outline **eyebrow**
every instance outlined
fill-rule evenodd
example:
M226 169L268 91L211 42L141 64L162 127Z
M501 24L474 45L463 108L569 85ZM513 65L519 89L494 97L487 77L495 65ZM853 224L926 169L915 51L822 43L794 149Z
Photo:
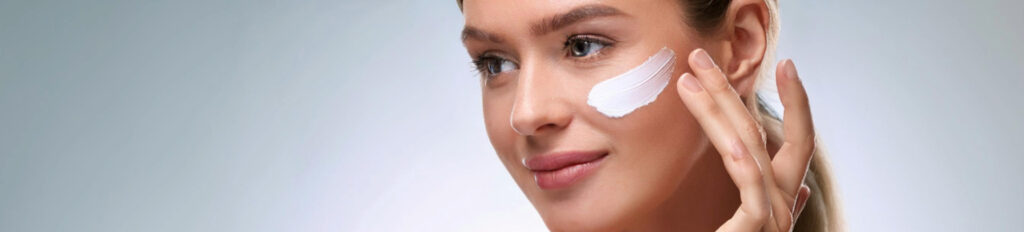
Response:
M543 35L563 28L576 23L594 18L616 16L627 15L614 7L598 4L591 4L578 7L565 13L559 14L533 24L530 30L533 35ZM497 35L483 31L484 30L467 25L463 30L461 37L463 41L470 39L484 40L496 43L501 43L505 40Z
M592 4L575 8L569 12L553 16L539 23L535 23L531 28L531 32L535 35L543 35L563 28L576 23L586 20L602 17L626 15L618 9L609 6L598 4Z
M501 37L484 31L480 29L470 26L465 26L462 32L461 38L464 43L468 39L472 39L488 41L495 43L502 43L505 41Z

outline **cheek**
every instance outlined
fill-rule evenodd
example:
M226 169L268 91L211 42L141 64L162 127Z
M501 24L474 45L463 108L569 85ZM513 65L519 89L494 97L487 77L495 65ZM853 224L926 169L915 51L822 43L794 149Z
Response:
M485 90L483 94L483 107L484 121L488 138L498 157L506 169L521 188L528 184L527 180L532 180L529 171L522 166L522 157L518 154L520 144L521 136L516 132L512 128L510 119L513 108L513 100L512 93L506 93L498 91Z
M611 137L615 151L618 156L613 168L615 175L608 176L616 182L632 183L636 180L646 180L641 184L630 187L631 191L618 193L624 198L636 201L628 204L642 207L654 205L677 189L670 186L679 186L700 156L706 153L709 146L701 127L679 98L675 86L676 77L672 82L653 103L621 119L610 119L598 115L593 118L601 121L594 124L603 126L604 133Z
M669 83L653 102L622 118L612 119L595 112L590 115L595 125L601 125L608 135L613 136L612 140L619 149L631 149L648 151L651 156L668 152L684 155L677 153L694 150L704 139L702 129L679 97L676 86L679 77L683 73L691 71L685 58L689 53L676 54L683 59L677 59L675 68Z
M509 98L484 91L483 96L483 111L486 130L489 139L492 145L498 154L502 156L504 162L505 156L512 155L514 151L514 144L516 137L516 133L511 128L509 118L511 114L511 103Z
M535 204L544 204L543 201L537 201L536 196L543 194L537 189L531 172L523 166L522 161L521 151L526 149L525 139L514 130L511 125L511 115L513 110L514 100L512 93L503 93L496 91L485 90L483 96L483 105L484 121L487 134L492 146L506 170L520 189L522 190L529 200Z
M598 112L591 112L584 116L599 133L607 136L613 155L599 175L602 184L594 187L592 199L593 208L615 209L597 215L612 218L629 218L635 215L644 215L669 199L679 190L699 157L708 150L707 142L699 125L679 98L674 84L670 84L653 103L623 118L613 119L606 117Z
M630 153L638 153L646 159L660 159L651 163L671 161L663 159L676 159L693 154L704 137L701 128L693 116L678 97L673 78L673 81L653 103L626 117L627 120L605 119L613 121L604 124L615 142L615 147L623 150L631 149Z

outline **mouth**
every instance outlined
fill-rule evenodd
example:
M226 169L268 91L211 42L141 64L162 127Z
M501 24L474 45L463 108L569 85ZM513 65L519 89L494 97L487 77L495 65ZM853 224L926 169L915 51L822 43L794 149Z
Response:
M574 151L570 152L565 152L546 154L525 160L524 165L532 172L539 187L546 190L558 189L568 187L580 181L594 172L595 172L601 162L609 154L605 151Z

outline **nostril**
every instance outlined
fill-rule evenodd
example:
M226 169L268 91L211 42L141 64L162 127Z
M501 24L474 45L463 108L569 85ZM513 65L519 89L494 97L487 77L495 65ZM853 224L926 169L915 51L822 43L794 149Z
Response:
M521 79L510 112L509 119L511 128L520 135L525 136L531 136L541 132L548 133L559 130L569 124L573 117L574 99L564 98L566 90L559 87L561 85L554 85Z
M559 126L553 123L547 123L549 124L545 124L539 127L535 130L535 133L541 133L545 131L556 129Z
M513 117L510 121L511 127L517 134L525 136L531 136L543 133L549 133L552 131L556 131L568 124L568 120L558 120L553 117L548 117L549 115L543 117L521 118L517 119Z

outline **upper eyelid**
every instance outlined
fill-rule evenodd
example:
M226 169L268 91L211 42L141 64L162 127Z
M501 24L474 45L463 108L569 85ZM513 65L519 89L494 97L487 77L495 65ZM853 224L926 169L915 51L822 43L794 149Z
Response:
M605 51L603 51L612 47L616 41L606 38L602 38L602 36L590 35L571 35L566 41L562 49L566 56L571 59L578 61L589 60L595 59L599 56L602 56ZM594 53L586 56L578 57L573 57L569 52L570 46L569 42L573 40L585 40L600 43L603 47L599 49Z
M563 42L563 48L567 47L569 41L577 39L587 40L599 42L606 46L610 46L617 42L613 39L609 37L601 35L595 34L590 34L580 33L578 34L569 34ZM512 61L518 64L518 60L510 56L505 54L499 50L494 49L490 49L480 53L474 57L477 59L493 57L499 58Z
M578 34L571 34L566 37L566 41L572 40L575 39L596 40L606 42L614 42L615 40L610 37L598 34L576 33Z
M584 40L597 42L606 47L600 49L603 50L613 46L616 41L606 36L594 34L570 34L565 40L563 44L563 51L567 49L570 41L575 40ZM473 63L477 66L478 70L483 61L490 59L498 59L510 61L519 66L520 62L498 50L490 49L492 50L487 50L474 57ZM575 59L587 59L587 57L579 57ZM599 50L598 53L602 53Z
M497 50L488 50L483 52L476 56L475 60L481 60L491 58L497 58L505 60L513 61L513 62L518 64L518 61L517 61L509 56L504 54L501 52Z
M510 61L514 63L518 70L519 63L513 59L507 58L507 56L498 52L494 50L489 50L482 53L474 59L473 63L474 63L477 73L484 74L483 77L490 78L498 75L502 73L490 73L486 66L487 64L483 62L488 62L488 60L499 60Z
M613 40L606 37L595 35L570 35L566 40L563 45L563 50L569 49L570 41L579 40L597 42L604 46L609 47L613 45L616 41Z

